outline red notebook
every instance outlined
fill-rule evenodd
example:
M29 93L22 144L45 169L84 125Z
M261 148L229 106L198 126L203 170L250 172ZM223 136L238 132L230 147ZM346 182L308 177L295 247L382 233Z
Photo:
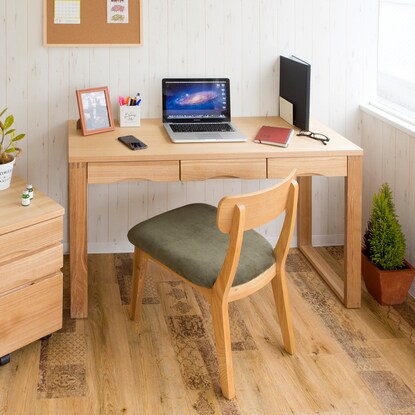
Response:
M255 138L254 141L255 142L263 144L267 144L284 147L288 146L291 140L294 135L294 129L280 127L266 126L262 126Z

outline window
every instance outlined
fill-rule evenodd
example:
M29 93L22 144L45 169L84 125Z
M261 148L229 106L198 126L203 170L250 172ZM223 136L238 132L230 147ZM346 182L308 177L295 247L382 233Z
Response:
M377 106L410 123L415 125L415 48L414 44L415 36L415 0L380 0L379 17L378 62L377 85Z

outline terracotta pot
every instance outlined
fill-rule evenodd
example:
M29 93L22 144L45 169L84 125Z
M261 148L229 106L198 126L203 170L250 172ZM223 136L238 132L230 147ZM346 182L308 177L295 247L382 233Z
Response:
M403 303L405 300L415 275L415 270L412 265L405 261L406 268L398 270L381 270L378 268L362 253L361 266L363 278L368 292L382 305L394 305Z

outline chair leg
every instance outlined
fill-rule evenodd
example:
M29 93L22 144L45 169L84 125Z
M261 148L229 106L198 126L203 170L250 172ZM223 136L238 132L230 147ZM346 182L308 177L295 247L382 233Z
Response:
M142 297L143 293L145 276L147 267L147 257L139 248L135 247L134 254L133 266L132 285L131 295L130 312L130 320L140 320L141 316L142 304Z
M285 271L284 269L277 270L276 276L271 281L275 302L285 348L288 353L293 354L295 353L295 342L288 294Z
M214 296L213 295L211 306L213 325L215 338L217 358L218 362L220 379L220 383L223 395L228 399L231 399L235 397L235 393L233 373L232 355L230 333L228 303Z

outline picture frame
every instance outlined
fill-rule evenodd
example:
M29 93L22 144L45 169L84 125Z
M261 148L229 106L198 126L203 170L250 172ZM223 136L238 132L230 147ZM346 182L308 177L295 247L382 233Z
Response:
M76 91L78 106L80 117L80 122L83 136L114 130L114 123L109 95L108 87L99 87L97 88L91 88Z

